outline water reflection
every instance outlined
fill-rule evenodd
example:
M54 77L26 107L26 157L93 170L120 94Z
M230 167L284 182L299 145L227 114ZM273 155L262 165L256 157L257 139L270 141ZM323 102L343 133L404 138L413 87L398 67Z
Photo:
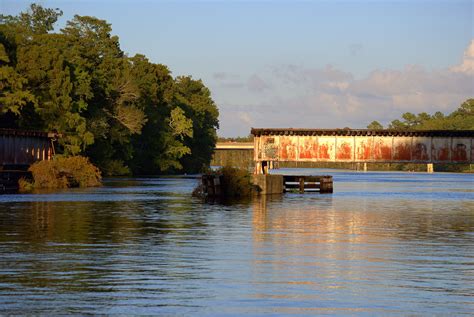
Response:
M250 201L204 203L189 196L197 180L181 178L112 180L103 188L34 195L0 196L0 314L95 314L264 315L268 314L339 315L469 315L474 309L474 190L471 186L472 176L403 175L335 173L336 191L334 195L294 194L260 197Z
M253 278L256 291L255 298L268 298L299 303L314 300L324 303L324 307L311 307L309 311L320 314L367 312L384 314L406 311L405 305L427 305L431 300L462 313L472 312L474 291L474 251L473 240L474 224L473 201L461 203L455 209L430 207L413 201L399 202L398 208L384 209L385 202L371 201L349 207L346 201L325 196L304 197L305 204L291 204L292 200L302 199L301 195L286 198L262 197L253 202L253 237L254 249ZM275 310L279 313L308 313L308 307L297 305Z

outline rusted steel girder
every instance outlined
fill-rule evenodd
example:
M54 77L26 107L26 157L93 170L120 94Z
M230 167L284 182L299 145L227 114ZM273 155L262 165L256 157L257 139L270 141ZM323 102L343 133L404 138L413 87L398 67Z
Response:
M254 159L257 163L262 162L279 161L332 162L358 162L395 163L399 162L408 163L473 163L474 157L473 141L474 137L474 130L446 130L424 131L371 130L335 129L258 129L252 128L251 132L254 136Z

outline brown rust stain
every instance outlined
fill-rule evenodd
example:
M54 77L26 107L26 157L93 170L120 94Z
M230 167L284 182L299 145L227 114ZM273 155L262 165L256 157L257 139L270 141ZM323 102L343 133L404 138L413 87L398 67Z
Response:
M294 160L296 157L296 147L293 143L291 139L283 138L280 140L281 148L281 153L280 158L283 160Z
M449 147L442 147L437 150L437 160L440 161L449 161Z
M411 160L411 147L409 144L403 143L405 144L400 144L395 147L394 156L394 160L408 161Z
M323 145L319 145L318 153L318 157L321 159L330 159L329 148L328 144L321 144Z
M362 142L357 149L357 159L360 160L370 160L372 155L372 148L370 143L366 144L365 142Z
M467 161L467 148L465 144L457 144L457 145L453 147L452 156L452 161L459 162Z
M300 144L299 151L299 158L302 159L309 159L309 160L318 158L318 143L317 139L313 140L304 140L303 144Z
M382 146L381 148L382 158L386 160L391 160L391 156L392 150L391 146Z
M377 160L391 160L391 156L392 152L391 146L385 145L382 143L376 143L374 149L374 159Z
M429 160L429 154L428 156L427 146L423 143L418 143L414 146L413 150L413 154L412 159L415 160L425 161Z
M351 159L352 153L352 147L350 143L344 142L338 147L336 158L342 160L346 160Z

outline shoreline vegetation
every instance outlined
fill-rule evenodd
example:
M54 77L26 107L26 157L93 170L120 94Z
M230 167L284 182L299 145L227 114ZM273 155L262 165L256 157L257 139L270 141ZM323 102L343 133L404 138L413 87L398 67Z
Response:
M30 166L28 170L31 173L32 179L21 178L19 182L19 188L20 192L30 192L37 189L56 189L80 187L94 187L101 186L101 182L102 178L100 170L90 162L88 158L81 156L71 156L67 157L61 156L57 156L53 159L48 161L39 161Z
M218 119L219 113L210 91L201 80L194 79L190 76L173 76L171 70L165 65L153 62L141 54L130 56L121 49L118 37L112 34L112 26L106 21L90 16L76 15L59 29L56 24L63 12L59 9L46 8L33 3L28 10L15 16L0 14L0 127L4 128L59 132L63 136L57 140L56 152L65 157L85 157L106 176L155 174L199 173L209 165L217 137ZM52 168L45 163L32 168L46 170ZM63 186L64 179L60 179L56 185Z

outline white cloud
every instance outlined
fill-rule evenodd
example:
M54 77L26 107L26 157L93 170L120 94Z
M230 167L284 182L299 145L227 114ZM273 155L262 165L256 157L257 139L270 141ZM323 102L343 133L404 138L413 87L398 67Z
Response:
M468 47L465 51L463 57L462 63L459 65L452 68L451 70L455 72L460 72L464 73L473 74L474 72L474 39L473 39Z
M260 77L258 75L254 74L248 79L247 84L248 89L252 92L256 92L259 93L264 91L265 90L270 88L268 84Z
M240 75L234 73L224 72L217 72L213 74L213 78L219 81L234 80L238 80L240 77Z
M226 135L247 135L251 125L258 127L297 127L320 128L341 128L348 126L355 128L365 128L367 124L374 120L386 123L401 116L405 112L424 112L433 113L437 111L448 113L454 110L466 99L474 97L474 39L466 50L461 64L447 69L428 70L420 66L410 64L401 70L376 70L357 80L352 74L329 65L323 68L310 68L292 65L273 67L270 71L262 72L255 76L254 85L260 93L249 103L247 99L244 107L239 107L239 98L232 100L236 106L225 110L229 114L221 119L222 133ZM239 121L238 125L232 124L236 131L227 129L228 119L235 121L237 117ZM249 94L242 89L241 94ZM271 86L264 84L271 81Z

